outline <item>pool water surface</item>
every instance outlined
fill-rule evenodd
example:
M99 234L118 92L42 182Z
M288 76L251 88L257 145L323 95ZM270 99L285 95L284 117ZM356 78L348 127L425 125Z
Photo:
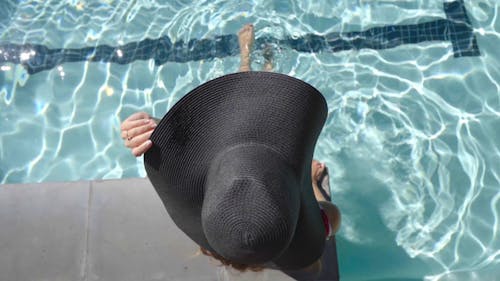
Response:
M325 162L330 169L332 198L342 211L343 221L337 240L341 280L500 280L500 240L498 236L500 207L500 56L497 45L500 34L499 2L495 0L463 1L470 24L449 17L445 7L450 1L288 1L284 0L262 1L128 1L8 1L0 3L0 183L22 183L144 177L142 158L134 158L124 146L119 133L121 121L134 112L145 111L160 118L184 95L200 83L238 70L239 58L234 36L243 24L252 22L256 30L256 44L252 56L254 70L263 67L262 44L270 44L274 52L275 70L301 79L317 87L328 101L329 115L316 147L315 158ZM195 57L182 46L175 48L175 42L188 42L194 39L206 39ZM463 29L450 29L449 21L467 27L477 42L477 51ZM170 51L159 54L160 43ZM226 41L217 48L218 37Z

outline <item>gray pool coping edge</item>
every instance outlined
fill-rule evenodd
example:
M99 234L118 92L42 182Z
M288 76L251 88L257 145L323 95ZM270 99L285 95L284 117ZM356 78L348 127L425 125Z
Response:
M0 184L0 223L3 227L0 236L0 280L180 280L218 280L223 273L217 262L199 254L197 246L178 229L165 211L164 207L147 178L127 178L129 179L25 184ZM267 270L258 277L264 280L294 280L281 272L273 270ZM253 272L239 276L232 275L231 280L248 278Z

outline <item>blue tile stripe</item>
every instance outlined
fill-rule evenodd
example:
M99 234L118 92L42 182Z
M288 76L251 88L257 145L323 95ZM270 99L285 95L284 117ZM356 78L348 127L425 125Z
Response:
M448 32L449 40L451 40L455 57L468 56L479 56L480 54L476 39L473 33L472 26L467 14L463 0L459 1L444 3L444 8L448 22L449 22L448 26L449 30Z
M181 41L172 43L169 37L165 36L155 39L148 39L115 47L106 45L76 49L50 49L43 45L29 44L0 44L0 63L8 62L23 65L27 70L31 74L50 69L67 62L89 61L94 62L108 62L122 64L127 64L137 60L143 60L154 59L155 65L161 65L167 62L185 62L233 56L239 53L238 39L235 34L217 36L211 39L193 39L187 42ZM337 52L347 50L368 48L378 50L392 48L405 44L414 44L431 41L451 41L455 57L472 56L479 56L480 52L464 5L463 0L444 3L446 18L412 25L392 25L372 28L361 32L332 33L321 36L313 34L308 34L298 38L277 39L272 37L257 38L255 46L258 50L267 44L277 44L281 46L288 46L299 52Z

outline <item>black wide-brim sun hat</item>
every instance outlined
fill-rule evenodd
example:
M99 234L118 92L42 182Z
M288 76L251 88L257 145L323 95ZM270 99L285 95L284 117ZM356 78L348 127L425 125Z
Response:
M315 145L327 116L327 107L325 99L320 92L306 82L286 75L267 72L241 72L223 76L200 85L178 101L162 119L150 137L153 143L144 158L146 172L169 214L177 226L199 245L232 261L245 264L259 264L282 269L299 269L311 264L321 256L324 248L325 231L318 206L311 186L311 163Z

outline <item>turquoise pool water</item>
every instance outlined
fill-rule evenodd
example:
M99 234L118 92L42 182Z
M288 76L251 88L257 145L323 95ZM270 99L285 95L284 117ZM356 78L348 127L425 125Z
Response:
M500 24L498 0L464 1L481 51L481 56L454 58L451 43L437 41L406 45L384 50L361 49L338 52L303 53L284 46L274 46L276 70L305 80L321 90L328 100L329 116L314 155L330 167L333 199L343 211L343 224L338 239L340 271L343 280L500 280L500 225L500 53L498 49ZM167 63L157 67L150 59L126 64L87 62L64 63L52 69L30 75L20 64L6 63L0 64L0 183L20 183L137 177L145 175L141 159L135 159L123 145L119 135L119 123L133 112L143 110L160 117L189 90L205 81L237 70L238 56L182 63ZM80 48L105 44L113 46L167 35L174 41L236 33L244 23L254 22L257 37L297 37L307 33L321 34L364 30L381 25L412 24L445 17L442 1L285 1L197 1L101 1L6 1L0 15L0 43L41 44L51 48ZM262 54L257 50L253 53L255 70L262 67Z

